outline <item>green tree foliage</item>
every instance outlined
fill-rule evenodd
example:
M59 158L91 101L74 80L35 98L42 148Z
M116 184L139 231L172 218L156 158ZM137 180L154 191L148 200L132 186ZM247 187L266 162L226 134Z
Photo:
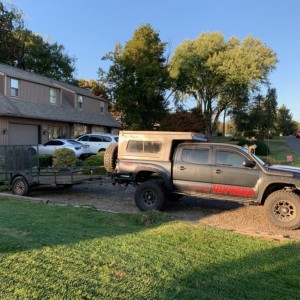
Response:
M241 91L255 89L260 85L268 82L268 75L275 67L277 60L275 53L260 41L250 36L240 42L237 38L231 38L227 43L221 33L204 33L194 40L186 40L176 48L169 65L171 75L173 79L173 88L176 92L177 97L183 94L188 95L196 100L199 111L204 116L206 128L206 133L209 137L216 129L217 121L222 111L240 102L240 97Z
M201 122L201 116L199 116L199 114L196 110L192 110L191 112L184 111L180 111L172 113L167 113L165 117L161 120L159 130L166 131L176 131L191 132L189 131L196 132L203 132L205 128L203 126L204 122Z
M298 128L297 123L292 120L292 115L289 109L284 105L283 105L278 109L277 114L277 119L276 128L278 133L284 135L289 135L294 133L297 129Z
M113 63L105 77L102 72L102 78L106 83L115 102L115 110L122 113L128 129L141 130L152 130L155 124L160 121L165 114L168 103L165 97L165 93L169 86L169 74L166 65L166 59L164 55L166 43L160 41L158 32L154 30L150 25L143 25L135 31L132 39L126 43L125 48L118 44L116 45L115 50L102 59L109 60Z
M23 21L20 13L14 6L9 11L0 0L0 62L5 63L11 65L19 57L22 45L15 34L16 31L22 30L23 26Z
M22 13L13 7L10 12L0 1L0 32L1 36L0 43L0 62L10 65L48 77L64 82L71 83L76 83L72 73L75 71L75 59L66 54L64 46L57 43L58 42L52 43L46 41L40 36L25 28L23 25Z
M257 95L254 100L254 104L250 110L250 115L249 117L251 126L251 130L255 131L259 135L262 140L273 130L275 130L275 125L277 114L277 100L276 89L274 88L270 89L269 87L266 97L264 97L260 94Z
M259 94L251 98L248 94L244 100L244 101L237 103L239 104L234 105L230 112L231 117L235 124L238 135L251 137L255 136L259 136L259 138L263 139L268 136L269 133L275 131L275 125L277 117L277 97L275 88L269 88L267 92L266 96Z

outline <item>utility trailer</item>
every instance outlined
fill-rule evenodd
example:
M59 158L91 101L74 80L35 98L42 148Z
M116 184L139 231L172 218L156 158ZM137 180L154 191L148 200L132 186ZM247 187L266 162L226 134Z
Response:
M42 185L61 186L71 187L73 185L80 184L89 181L99 180L103 178L103 175L98 175L94 173L98 170L104 167L74 167L56 168L50 167L44 168L40 168L38 151L32 151L32 149L39 149L36 145L5 145L0 147L0 185L8 185L14 195L28 196L31 188Z

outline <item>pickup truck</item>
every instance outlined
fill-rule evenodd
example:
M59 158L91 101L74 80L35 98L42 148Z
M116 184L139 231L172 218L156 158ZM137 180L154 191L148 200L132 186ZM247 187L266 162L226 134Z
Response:
M119 135L119 143L110 145L104 154L104 164L107 171L111 172L114 184L118 184L125 188L129 183L135 185L135 203L142 211L157 210L162 210L166 201L179 198L185 196L243 202L249 202L265 206L266 215L273 224L288 229L295 229L300 227L300 168L284 165L275 165L267 164L255 154L255 145L250 147L242 147L230 144L208 143L203 135L189 132L131 131L122 131Z

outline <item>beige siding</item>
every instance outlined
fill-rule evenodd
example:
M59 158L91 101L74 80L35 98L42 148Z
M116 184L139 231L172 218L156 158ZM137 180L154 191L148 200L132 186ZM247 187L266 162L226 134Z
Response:
M73 107L75 107L75 103L76 95L74 92L72 92L62 89L62 97L68 101L72 106Z
M5 78L3 74L2 76L0 73L0 93L3 94L4 94L4 82Z
M84 111L91 112L99 112L99 116L100 114L100 101L103 101L101 100L95 99L87 97L84 97L83 103L83 107ZM107 105L105 102L105 106ZM106 113L106 108L105 111Z
M1 117L0 120L0 145L8 144L9 142L9 136L10 132L9 127L11 122L12 123L30 125L38 125L40 129L40 141L43 143L47 141L48 141L48 136L47 134L43 134L44 129L48 129L49 126L60 127L66 127L68 132L67 133L70 138L72 133L72 127L71 129L69 123L59 122L54 122L41 120L29 119L16 118L6 117ZM8 129L8 133L7 134L3 134L3 129Z
M8 134L5 134L2 132L6 129L8 129L8 122L7 117L1 117L0 120L0 145L3 145L8 144Z
M40 84L22 80L19 80L20 83L19 88L19 95L20 99L25 100L43 103L50 103L50 87L45 85ZM61 105L61 93L60 89L56 89L57 91L57 105ZM11 77L8 77L7 84L7 90L10 91L10 81ZM10 96L10 92L9 91L8 96Z

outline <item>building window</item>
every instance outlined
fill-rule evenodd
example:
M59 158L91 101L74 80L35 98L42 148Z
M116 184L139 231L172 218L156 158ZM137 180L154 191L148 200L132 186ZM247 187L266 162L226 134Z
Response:
M19 97L19 80L15 79L11 79L10 82L11 92L11 96L14 97Z
M77 109L83 109L83 97L82 96L78 96L77 99Z
M67 127L61 126L48 126L48 137L49 139L62 138L68 138L67 131Z
M52 88L50 88L50 103L55 104L57 103L57 90Z
M105 105L104 102L100 101L100 113L104 113L104 109Z

